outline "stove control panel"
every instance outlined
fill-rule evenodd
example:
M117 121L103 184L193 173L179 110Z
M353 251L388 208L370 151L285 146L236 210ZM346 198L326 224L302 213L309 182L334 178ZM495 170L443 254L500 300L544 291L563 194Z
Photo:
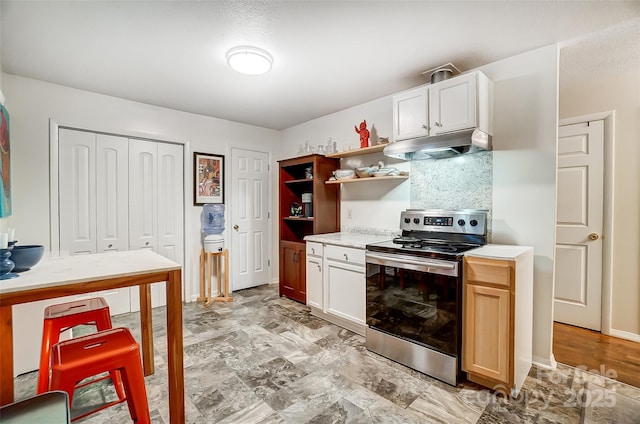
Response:
M434 231L465 234L486 235L487 210L473 210L469 209L459 210L423 209L409 209L401 213L400 226L400 230L413 231Z

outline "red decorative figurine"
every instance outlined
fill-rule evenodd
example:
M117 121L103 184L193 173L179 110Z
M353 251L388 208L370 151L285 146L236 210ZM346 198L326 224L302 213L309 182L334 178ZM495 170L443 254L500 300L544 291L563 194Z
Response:
M359 134L360 138L360 146L361 148L368 147L369 142L368 142L370 134L369 130L367 130L366 125L366 120L364 120L360 123L359 130L358 127L354 126L356 132Z

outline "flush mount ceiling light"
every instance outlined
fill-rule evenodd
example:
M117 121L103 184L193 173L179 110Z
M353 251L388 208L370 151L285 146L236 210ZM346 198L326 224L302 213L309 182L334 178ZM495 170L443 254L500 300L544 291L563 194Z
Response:
M266 73L271 69L273 60L272 56L266 51L255 47L245 46L241 46L239 47L234 47L227 52L227 61L230 67L238 72L249 75L260 75Z

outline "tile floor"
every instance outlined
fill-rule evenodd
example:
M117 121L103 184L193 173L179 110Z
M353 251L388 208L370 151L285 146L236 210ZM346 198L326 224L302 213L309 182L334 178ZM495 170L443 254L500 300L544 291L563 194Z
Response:
M512 400L468 382L454 388L366 350L363 337L312 316L306 306L278 296L277 285L267 285L234 293L234 303L217 303L208 308L196 303L186 304L184 310L185 380L186 422L192 423L556 423L640 423L640 389L561 364L552 372L533 368L518 398ZM156 373L146 379L152 423L168 424L166 383L164 309L154 310L154 326ZM109 383L101 382L76 392L72 413L75 417L84 411L113 398L115 392ZM84 423L130 423L126 405L120 404L78 421ZM36 372L19 376L16 380L16 399L24 398L35 392ZM137 337L137 314L126 314L116 317L115 324L130 327Z

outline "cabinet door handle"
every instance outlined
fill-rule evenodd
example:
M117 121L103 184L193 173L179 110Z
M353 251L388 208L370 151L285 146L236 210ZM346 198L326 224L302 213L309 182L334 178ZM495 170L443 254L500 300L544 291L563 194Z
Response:
M293 262L297 262L297 252L293 252Z
M313 248L312 247L311 251L314 256L315 254L315 249Z
M318 271L321 272L321 266L318 264L317 263Z
M344 254L344 257L347 262L348 260L348 256L345 252Z
M426 125L422 125L422 128L426 130L427 131L431 130L430 129L430 128L429 126L425 124Z
M145 244L147 247L149 244L148 240Z
M108 248L112 248L112 246L114 245L110 244L109 243Z
M435 125L438 127L442 127L442 124L438 122L435 122Z

